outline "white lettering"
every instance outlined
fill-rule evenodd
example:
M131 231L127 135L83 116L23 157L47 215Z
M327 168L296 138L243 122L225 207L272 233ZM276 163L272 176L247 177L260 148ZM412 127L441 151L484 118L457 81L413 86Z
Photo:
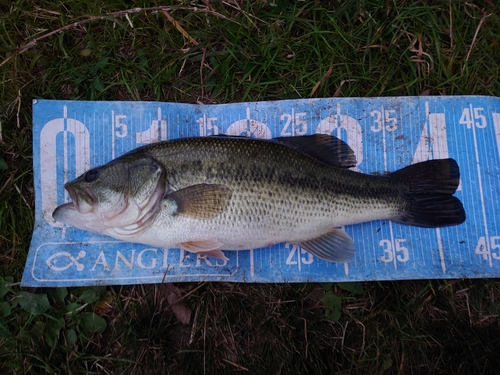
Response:
M209 266L213 266L213 264L209 261L208 256L198 253L197 255L196 253L196 267L200 267L201 265L201 260L202 260Z
M117 251L115 261L115 265L114 270L120 269L119 268L119 260L121 259L125 265L129 267L131 270L133 267L135 250L132 250L131 254L131 258L130 261L119 251Z
M115 127L119 129L115 133L117 137L122 138L126 137L128 134L128 128L126 124L121 122L122 119L126 119L126 116L124 115L116 115L115 118Z
M151 260L151 264L148 266L144 265L142 257L144 253L149 252L153 252L156 256L157 250L158 249L152 248L148 248L150 249L145 249L139 252L138 256L137 257L137 264L140 268L145 269L152 269L156 267L156 263L157 261L156 257L153 257Z
M182 249L180 249L180 258L179 267L191 267L191 264L186 264L184 263L185 261L190 259L190 252L188 252Z
M91 270L93 271L95 270L97 265L102 265L104 269L104 270L109 271L110 269L107 262L106 258L103 251L101 251L94 265Z
M169 268L168 257L169 249L167 248L168 249L163 249L163 263L161 269L167 269Z
M302 263L305 264L312 264L314 259L313 255L305 250L303 249L301 249L301 251L302 255L306 255L307 257L302 256L301 259Z

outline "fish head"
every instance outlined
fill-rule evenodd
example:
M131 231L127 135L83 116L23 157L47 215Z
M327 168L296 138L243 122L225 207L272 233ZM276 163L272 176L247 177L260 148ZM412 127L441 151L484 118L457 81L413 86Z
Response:
M76 179L64 185L71 198L71 202L57 207L53 214L55 220L71 226L96 233L105 234L122 233L124 237L135 234L147 226L151 220L160 209L161 203L166 187L166 173L164 167L156 160L148 156L126 155L100 167L89 170Z

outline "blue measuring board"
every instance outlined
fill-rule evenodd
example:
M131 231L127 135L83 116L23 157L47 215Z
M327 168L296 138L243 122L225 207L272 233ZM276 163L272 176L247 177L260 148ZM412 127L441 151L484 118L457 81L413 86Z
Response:
M476 96L458 97L331 98L207 105L150 102L95 102L34 100L33 105L34 128L33 151L36 204L35 227L22 282L22 286L69 286L150 283L192 281L258 282L314 282L440 278L500 277L500 98ZM51 214L57 206L70 200L62 185L89 169L103 164L140 145L175 138L216 134L244 135L262 138L305 135L316 133L333 134L347 142L356 153L358 165L355 170L365 173L383 173L397 170L410 164L430 159L454 157L461 169L461 183L455 195L463 202L467 215L466 223L458 226L437 229L411 227L388 221L374 221L344 228L356 244L356 256L346 264L330 263L316 258L295 245L284 243L268 248L239 251L226 251L229 261L201 257L178 249L165 249L123 242L70 227L54 221Z

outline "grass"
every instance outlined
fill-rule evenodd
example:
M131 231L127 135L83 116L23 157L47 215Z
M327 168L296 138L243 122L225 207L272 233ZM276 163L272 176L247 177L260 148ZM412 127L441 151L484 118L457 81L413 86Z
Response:
M494 374L500 364L500 283L496 280L431 280L337 285L301 284L295 285L202 283L143 285L124 287L21 290L19 285L33 226L33 190L31 150L31 102L33 98L85 100L147 100L212 103L339 96L457 95L466 94L500 95L500 7L493 1L328 1L172 1L162 9L156 2L18 1L0 5L0 253L0 370L8 374L55 374L170 373L175 374L239 372L297 374L309 373L372 374Z

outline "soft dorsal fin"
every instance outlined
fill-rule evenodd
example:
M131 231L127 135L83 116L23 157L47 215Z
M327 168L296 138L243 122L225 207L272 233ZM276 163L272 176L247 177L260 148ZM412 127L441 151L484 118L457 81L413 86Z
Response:
M228 205L232 194L231 190L226 186L218 184L198 184L173 192L165 197L164 199L172 200L178 205L175 214L187 216L199 219L207 219L212 218L220 214Z
M349 145L340 139L334 136L325 134L314 134L314 135L290 137L282 137L274 138L274 140L281 142L293 147L314 158L322 162L337 168L348 168L356 166L356 157L354 152Z

